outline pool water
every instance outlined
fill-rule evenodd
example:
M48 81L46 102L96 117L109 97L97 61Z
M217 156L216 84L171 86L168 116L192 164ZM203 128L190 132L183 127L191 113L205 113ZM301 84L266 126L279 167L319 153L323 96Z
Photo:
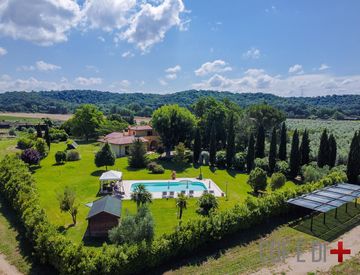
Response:
M150 192L158 192L171 191L180 192L184 190L186 191L190 190L197 191L202 191L207 190L207 189L204 183L200 182L185 181L181 181L173 182L175 181L171 181L167 182L141 182L135 183L131 185L131 191L135 191L134 190L137 186L141 184L145 186L146 189Z

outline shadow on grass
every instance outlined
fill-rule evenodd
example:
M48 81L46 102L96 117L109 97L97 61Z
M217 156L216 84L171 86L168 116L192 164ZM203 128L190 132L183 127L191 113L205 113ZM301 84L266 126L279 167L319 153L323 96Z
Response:
M96 170L91 173L91 176L99 177L100 176L105 172L106 172L106 170L100 169L101 170Z
M235 178L235 177L239 172L233 169L227 169L227 172L231 177Z
M19 252L30 266L30 270L28 274L58 274L58 272L52 267L48 265L44 265L39 263L32 255L33 251L32 247L29 241L25 237L25 230L19 221L15 213L7 204L1 196L0 199L0 212L6 219L9 223L11 229L15 229L18 233L16 239L18 243Z
M326 213L325 225L323 221L324 214L318 214L313 216L313 228L311 232L311 219L309 216L291 227L297 230L302 232L316 237L323 240L328 241L332 241L336 239L343 234L356 226L360 224L360 206L356 207L354 203L348 203L347 213L346 210L346 206L344 205L337 209L337 218L335 218L335 210L332 210Z
M203 245L200 249L194 250L190 257L187 255L177 257L176 259L168 262L168 264L162 266L154 269L148 274L162 274L168 271L177 269L184 266L198 266L210 259L217 259L223 255L228 249L238 246L246 245L260 238L265 237L280 226L288 223L300 217L299 213L295 212L291 215L286 215L277 217L258 225L252 227L246 230L242 230L234 234L227 236L220 241L212 241Z
M59 233L63 234L67 232L67 230L68 230L76 225L72 224L69 224L69 225L65 227L66 226L59 226L57 229Z
M170 161L168 161L162 160L158 162L165 168L163 169L169 170L173 170L180 173L181 172L183 172L192 166L192 164L188 163L178 163Z

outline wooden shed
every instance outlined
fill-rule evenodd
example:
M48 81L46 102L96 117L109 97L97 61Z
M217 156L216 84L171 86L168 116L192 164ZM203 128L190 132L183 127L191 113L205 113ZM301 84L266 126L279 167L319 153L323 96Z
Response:
M108 231L118 225L121 214L121 207L122 209L121 199L113 196L106 196L102 198L93 202L93 204L87 218L88 222L88 236L95 237L108 237Z

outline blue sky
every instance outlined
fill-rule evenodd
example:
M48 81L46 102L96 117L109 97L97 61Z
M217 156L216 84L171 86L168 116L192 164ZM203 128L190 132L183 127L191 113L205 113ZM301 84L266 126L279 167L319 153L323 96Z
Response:
M360 1L259 1L215 0L201 1L179 0L84 0L80 1L64 0L0 0L0 91L24 90L93 89L116 92L148 92L167 93L190 89L206 89L239 92L265 92L285 96L310 96L334 94L360 94L360 30Z

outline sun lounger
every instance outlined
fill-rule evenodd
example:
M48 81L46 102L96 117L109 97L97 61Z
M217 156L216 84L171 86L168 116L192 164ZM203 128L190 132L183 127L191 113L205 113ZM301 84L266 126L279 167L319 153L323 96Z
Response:
M165 191L163 192L162 193L162 198L167 198L167 192Z
M168 198L169 197L170 198L174 198L174 191L170 191Z
M190 190L189 193L189 197L194 197L194 190Z
M209 193L214 195L214 190L210 190Z
M204 190L203 193L206 194L208 193L208 190Z
M185 192L187 191L183 190L182 189L181 194L185 194L184 195L187 193Z

